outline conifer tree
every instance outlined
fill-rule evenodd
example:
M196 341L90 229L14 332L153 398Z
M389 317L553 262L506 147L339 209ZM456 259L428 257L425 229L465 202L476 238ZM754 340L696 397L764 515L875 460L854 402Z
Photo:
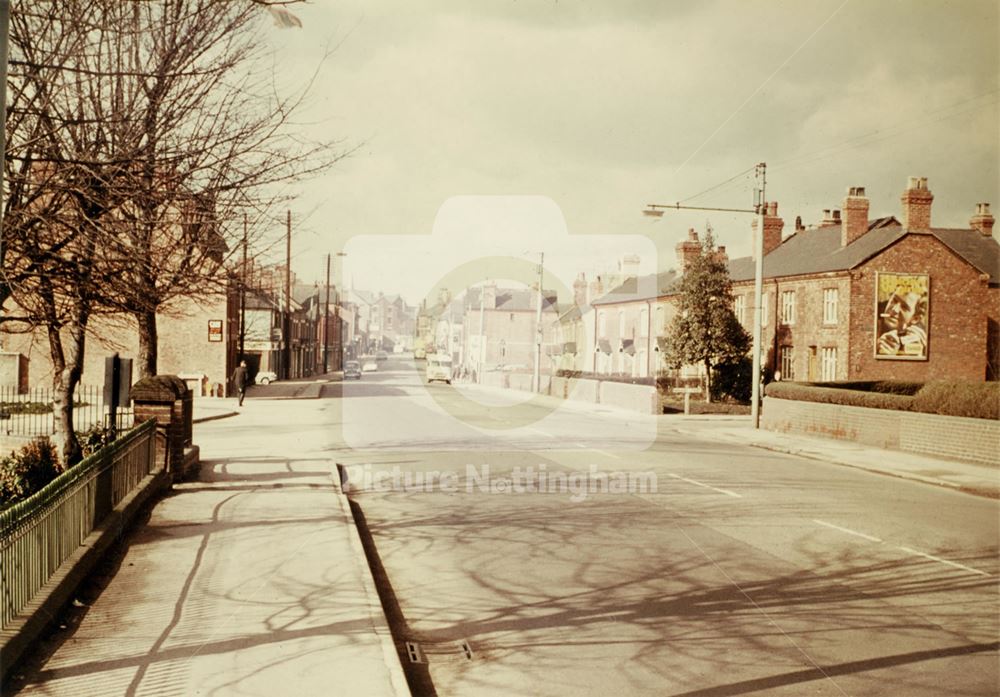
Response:
M719 365L736 362L746 355L750 348L750 338L737 319L732 308L731 282L727 267L716 249L711 227L703 240L700 254L692 260L684 271L679 294L677 312L667 332L666 363L673 368L694 364L704 365L708 382L706 386L706 401L711 401L711 384L713 370Z

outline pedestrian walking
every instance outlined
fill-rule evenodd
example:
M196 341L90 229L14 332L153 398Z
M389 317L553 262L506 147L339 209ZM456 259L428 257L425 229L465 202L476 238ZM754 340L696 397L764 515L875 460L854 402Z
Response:
M248 381L248 373L245 361L241 361L238 367L235 369L231 379L234 386L237 391L238 397L238 403L241 407L244 400L246 388Z

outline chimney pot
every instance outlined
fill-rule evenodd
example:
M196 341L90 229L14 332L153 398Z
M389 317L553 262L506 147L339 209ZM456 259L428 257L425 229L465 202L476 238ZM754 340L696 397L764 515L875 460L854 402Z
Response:
M992 232L995 221L994 216L990 213L990 203L978 203L976 207L976 213L970 220L970 227L978 231L984 236L992 236Z
M933 195L927 187L927 177L909 177L908 188L901 197L903 221L902 219L903 228L909 231L928 231L931 226L931 205L933 201Z
M843 218L841 222L841 246L846 246L856 240L867 232L869 223L869 201L865 196L865 187L855 186L848 189L848 194L843 203Z

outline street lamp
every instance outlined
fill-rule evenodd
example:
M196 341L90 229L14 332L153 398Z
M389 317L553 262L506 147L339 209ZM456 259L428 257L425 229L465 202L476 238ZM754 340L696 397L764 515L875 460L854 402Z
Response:
M642 213L649 217L661 218L667 209L682 210L699 210L738 213L750 213L757 216L757 232L755 239L754 315L752 337L753 341L752 352L753 367L752 374L752 422L755 429L759 429L760 411L762 323L763 238L764 226L766 175L766 163L761 162L755 166L755 176L758 181L753 209L743 209L708 207L686 206L679 203L671 204L648 204Z

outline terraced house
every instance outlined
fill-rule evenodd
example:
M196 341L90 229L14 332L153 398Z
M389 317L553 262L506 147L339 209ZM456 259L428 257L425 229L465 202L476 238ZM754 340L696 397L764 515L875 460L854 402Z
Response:
M891 216L871 219L864 187L850 187L841 210L828 210L819 224L808 228L797 222L793 233L782 239L783 221L778 215L778 203L769 203L763 224L764 270L763 318L765 363L780 379L811 381L885 379L916 381L944 378L997 379L1000 360L998 353L998 316L1000 312L1000 246L992 235L994 220L987 203L977 203L968 228L942 228L931 226L932 195L925 178L912 177L901 197L901 219ZM730 261L735 313L749 332L752 323L754 258L746 257Z

